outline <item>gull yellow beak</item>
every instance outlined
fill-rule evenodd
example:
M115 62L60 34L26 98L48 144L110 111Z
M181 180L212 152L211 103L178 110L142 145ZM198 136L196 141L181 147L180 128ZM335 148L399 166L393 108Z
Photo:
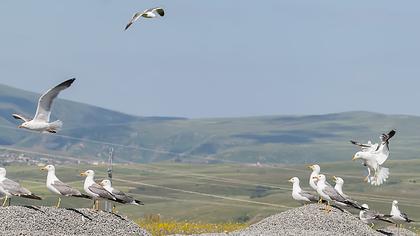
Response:
M289 179L288 182L292 182L292 179Z
M335 176L333 176L333 180L336 181L337 179L337 177Z
M310 168L309 169L313 170L313 165L311 165L306 167Z
M352 159L352 161L356 160L356 156L354 155Z
M86 176L88 175L84 172L80 173L80 176Z
M46 167L43 167L39 169L42 171L46 170Z
M20 128L24 128L23 127L22 125L20 125L16 127Z
M314 176L313 179L315 179L319 180L319 177L318 176Z

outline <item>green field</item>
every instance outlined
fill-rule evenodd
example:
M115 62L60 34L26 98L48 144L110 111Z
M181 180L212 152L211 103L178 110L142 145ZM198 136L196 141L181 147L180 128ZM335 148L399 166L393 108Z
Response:
M118 206L119 213L126 215L135 220L147 216L159 214L162 219L197 221L213 223L226 222L255 222L267 216L295 207L300 206L291 199L291 185L287 181L290 177L297 176L301 179L301 187L308 188L307 182L310 171L303 165L283 165L256 167L244 164L188 164L158 163L145 165L139 164L119 164L114 166L114 186L129 193L145 202L145 206ZM389 182L379 187L374 187L362 182L364 168L360 163L352 162L341 162L321 164L322 171L330 176L334 175L343 177L345 181L344 191L358 201L364 203L368 203L370 207L385 213L389 213L392 200L397 199L400 203L400 208L415 220L420 221L420 183L419 160L410 160L406 161L388 161L386 166L390 168L391 172ZM18 180L32 191L45 197L45 201L39 203L43 205L55 205L56 197L48 192L44 184L46 173L41 172L38 167L30 166L7 166L8 176L13 179ZM88 168L97 171L97 180L105 177L106 166L57 166L57 176L63 181L82 189L83 178L79 176L80 172ZM87 200L72 199L63 199L62 207L91 207L91 202ZM36 203L23 200L14 200L15 204ZM412 224L418 227L419 223Z

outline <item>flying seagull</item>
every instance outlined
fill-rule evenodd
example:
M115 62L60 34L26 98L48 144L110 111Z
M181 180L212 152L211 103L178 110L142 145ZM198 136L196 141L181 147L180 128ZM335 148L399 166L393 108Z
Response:
M386 215L382 214L375 210L370 210L368 205L366 204L361 205L366 209L364 209L360 210L359 215L359 219L363 222L367 224L370 224L372 228L374 226L374 222L378 221L382 221L390 223L393 223L390 221L386 219L392 216L390 215Z
M312 194L308 192L302 190L300 186L300 181L298 177L294 177L288 180L289 182L293 183L292 195L293 199L303 204L314 202L318 202L319 201L319 197Z
M389 156L389 140L396 134L396 130L392 130L387 134L383 134L380 136L381 142L380 144L362 144L358 142L352 140L351 143L358 146L363 150L358 152L354 155L352 160L362 159L364 166L366 166L368 171L368 176L366 176L365 181L377 186L381 185L386 181L389 176L389 169L382 166ZM373 176L371 175L373 171Z
M147 9L141 12L139 12L135 13L129 23L126 25L125 30L126 30L136 21L141 17L148 18L154 18L158 16L159 15L163 17L164 15L165 14L163 9L159 7L154 8L148 9Z
M9 200L8 204L10 207L10 199L14 196L25 198L40 200L42 200L42 198L31 193L28 189L21 187L19 183L13 181L7 178L6 177L6 169L0 167L0 191L5 197L3 204L4 207L5 206L8 199Z
M71 86L71 84L76 80L73 78L63 82L51 89L50 89L39 98L36 113L32 120L21 115L17 114L11 114L15 119L19 119L25 121L17 128L23 128L27 129L41 132L45 132L56 133L62 126L62 122L59 120L49 123L51 113L52 105L54 100L58 95L61 91Z
M94 176L95 174L93 170L89 170L85 171L80 174L82 176L86 176L86 178L84 182L84 188L85 192L94 200L93 210L99 210L99 200L101 199L114 201L122 203L121 200L115 198L113 195L100 185L95 182L94 180Z
M125 204L140 205L144 205L144 203L142 201L134 199L134 198L117 189L113 188L110 180L106 179L105 179L101 181L100 185L101 185L117 199L121 201L121 203ZM113 212L115 207L115 205L113 208Z
M52 165L48 165L40 169L43 170L47 170L48 172L47 176L46 185L49 191L51 192L59 195L58 201L56 205L56 209L57 207L58 209L61 203L61 196L85 198L89 199L91 198L87 195L83 194L78 190L73 188L66 184L62 182L56 177L55 172L55 167Z
M318 180L317 183L317 191L320 196L325 200L327 200L327 206L325 209L326 211L330 211L329 207L332 203L336 203L337 205L344 206L350 206L359 209L365 209L356 204L348 198L346 198L340 195L326 180L326 179L325 175L321 174L320 175L313 177Z

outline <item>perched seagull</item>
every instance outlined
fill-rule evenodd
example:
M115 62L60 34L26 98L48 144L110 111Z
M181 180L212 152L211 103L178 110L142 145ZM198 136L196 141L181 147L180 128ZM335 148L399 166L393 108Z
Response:
M129 23L126 25L125 30L126 30L136 21L141 17L148 18L154 18L158 16L159 15L163 17L164 15L165 14L163 9L159 7L154 8L148 9L147 9L141 12L139 12L135 13Z
M110 180L106 179L104 180L102 180L100 184L101 185L117 199L121 201L121 203L125 204L140 205L144 205L144 203L142 201L134 199L134 198L117 189L113 188ZM113 211L115 207L114 205L113 209Z
M325 175L321 174L320 175L313 177L318 180L317 183L317 191L320 196L325 200L327 200L327 206L325 209L326 211L330 211L329 207L332 203L336 203L337 205L344 206L351 206L358 209L365 209L355 204L351 200L340 195L326 180L326 179Z
M396 224L409 223L414 221L410 219L409 219L406 213L401 212L398 207L398 202L399 201L395 200L392 202L392 206L390 214L391 215L390 220Z
M358 152L354 155L352 160L362 159L364 166L366 166L368 170L368 176L366 176L365 181L377 186L381 185L386 181L389 176L389 169L381 166L385 162L389 156L390 152L389 151L389 140L394 136L396 132L395 130L391 130L388 134L383 134L380 136L381 142L380 144L362 144L355 141L351 141L351 143L360 146L363 150ZM375 173L371 176L372 172Z
M363 223L370 224L372 228L374 226L374 222L378 221L382 221L390 223L393 223L385 218L387 218L391 217L390 215L386 215L382 214L377 211L373 210L370 210L368 205L367 204L363 204L362 207L366 208L361 210L360 209L359 216L360 219Z
M61 196L71 197L75 197L91 199L88 195L83 194L78 190L73 188L66 184L62 182L56 177L55 172L55 167L52 165L48 165L40 169L43 170L47 170L48 172L47 176L46 185L49 191L51 192L59 195L58 201L55 208L59 208L61 201Z
M350 196L346 195L343 191L344 180L343 179L339 177L333 176L333 177L335 184L334 188L339 194L350 202L357 208L359 209L363 209L363 205L361 205L357 202L352 199L351 198Z
M309 185L316 191L317 189L316 180L317 179L313 177L320 175L318 174L320 174L320 166L316 164L313 165L308 166L308 168L312 170L312 172L310 176L309 183Z
M292 195L293 199L301 203L302 204L304 204L312 202L317 202L319 201L319 197L312 194L308 192L303 191L300 186L300 181L298 177L294 177L287 181L293 183Z
M6 177L6 169L0 167L0 191L5 197L3 204L3 206L5 206L8 199L9 199L8 205L10 206L10 201L11 197L16 196L27 198L31 199L42 200L42 198L31 193L28 189L21 187L19 183L13 181L7 178Z
M342 189L343 187L344 181L343 179L339 177L333 176L333 178L336 184L335 184L334 188L338 193L349 201L355 206L358 206L355 208L362 209L363 207L363 205L361 205L356 201L352 200L348 195L344 194Z
M56 133L62 126L62 122L59 120L49 123L50 118L51 110L54 99L56 98L61 91L71 86L71 84L75 81L75 77L59 84L45 93L39 98L36 113L32 120L18 114L11 114L16 119L20 119L24 121L18 128L23 128L27 129L41 132L45 132Z
M86 176L86 178L84 182L84 189L88 196L89 195L94 201L93 209L99 210L99 200L101 199L114 201L122 203L121 200L116 199L113 195L100 185L95 182L94 180L94 176L95 174L93 170L89 170L85 171L80 174L82 176Z

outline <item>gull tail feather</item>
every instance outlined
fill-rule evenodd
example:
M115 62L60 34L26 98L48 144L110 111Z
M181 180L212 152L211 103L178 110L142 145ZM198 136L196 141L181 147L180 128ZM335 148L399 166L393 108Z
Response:
M389 168L383 167L379 167L378 170L372 178L371 177L370 183L373 185L378 186L384 183L388 179L389 175Z
M42 200L42 198L36 195L32 194L28 195L20 195L20 197L31 199L40 200Z
M50 123L48 131L54 133L55 133L61 129L63 125L63 122L59 120L57 120L55 121Z
M77 195L72 195L73 197L84 198L89 199L93 199L91 197L82 193L83 194Z
M355 208L360 210L364 210L369 209L362 206L358 203L355 201L351 200L347 200L345 203L348 205L349 205Z
M135 200L134 199L133 204L138 205L143 205L145 204L141 201L139 200Z

